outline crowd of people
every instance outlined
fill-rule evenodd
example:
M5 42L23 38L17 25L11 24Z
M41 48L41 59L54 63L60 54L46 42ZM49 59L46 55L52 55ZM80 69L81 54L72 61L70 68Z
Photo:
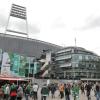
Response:
M45 84L41 87L38 85L38 83L33 83L33 84L29 82L25 84L24 83L17 85L15 83L9 84L5 84L1 86L0 87L0 100L23 100L21 99L25 98L25 100L30 100L29 98L31 98L31 100L39 100L38 99L39 94L38 96L38 94L39 92L38 92L40 88L41 88L40 93L41 94L41 100L47 100L47 98L51 93L51 100L55 98L55 92L58 91L59 91L59 93L58 97L61 99L65 98L65 100L71 100L70 95L72 95L74 99L75 100L80 100L79 97L80 90L82 92L80 93L87 96L87 100L91 100L91 91L94 91L94 95L96 98L96 100L100 100L100 83L98 83L94 84L89 82L87 83L71 83L73 84L67 83L58 83L60 84L55 83Z

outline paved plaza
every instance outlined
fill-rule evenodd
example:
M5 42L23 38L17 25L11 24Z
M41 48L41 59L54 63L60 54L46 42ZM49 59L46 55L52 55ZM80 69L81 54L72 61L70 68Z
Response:
M59 91L56 91L55 94L55 98L52 99L51 94L47 97L47 100L65 100L65 98L61 99L60 99L59 95ZM86 95L80 93L79 97L80 98L76 100L87 100ZM95 92L91 91L91 100L96 100L95 95L94 97L94 93ZM39 90L38 95L38 100L41 100L41 95ZM72 96L70 94L71 99L69 100L74 100ZM33 100L31 98L28 100ZM25 100L25 98L22 99Z

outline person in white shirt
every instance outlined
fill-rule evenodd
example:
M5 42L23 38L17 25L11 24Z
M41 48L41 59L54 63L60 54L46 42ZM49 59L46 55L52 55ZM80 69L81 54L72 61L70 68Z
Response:
M33 99L36 100L38 99L38 96L37 95L39 87L37 83L34 83L32 88L33 92Z
M5 97L6 95L5 100L9 100L10 90L9 84L8 83L5 89Z

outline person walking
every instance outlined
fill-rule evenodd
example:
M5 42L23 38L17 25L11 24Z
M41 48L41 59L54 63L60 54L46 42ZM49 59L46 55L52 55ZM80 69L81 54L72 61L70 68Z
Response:
M7 84L5 84L1 87L3 88L4 95L3 99L6 100L6 90Z
M55 98L55 95L56 87L53 83L51 86L51 92L52 98Z
M3 97L4 95L2 87L0 85L0 100L3 100Z
M23 96L23 88L21 86L20 84L17 90L17 100L22 100Z
M5 100L9 100L10 91L10 87L8 83L5 89Z
M17 92L17 87L14 83L11 85L10 92L10 100L16 100Z
M96 93L96 100L100 100L100 83L96 83L95 91Z
M36 100L38 99L38 95L37 97L39 87L37 83L33 83L35 84L33 85L32 90L33 94L31 95L33 95L33 99Z
M68 83L65 87L65 100L70 100L70 89Z
M91 91L92 88L90 83L88 83L85 88L86 88L87 98L88 100L92 100L91 99L90 95Z
M61 100L64 96L64 84L60 84L59 88L60 94L60 95Z
M79 98L79 88L78 83L74 83L72 87L72 94L74 98L74 100L80 99Z
M49 90L46 84L44 84L41 90L41 100L46 100L48 95L49 95Z
M81 94L85 94L84 88L85 90L84 84L82 84L80 88L81 90Z
M26 100L30 100L29 99L31 88L30 83L26 86L25 91L25 96Z

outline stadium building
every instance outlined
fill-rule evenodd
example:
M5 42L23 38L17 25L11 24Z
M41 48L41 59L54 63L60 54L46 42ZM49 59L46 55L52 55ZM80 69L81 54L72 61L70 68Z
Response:
M40 57L44 50L51 50L49 51L54 52L62 48L63 47L53 44L38 40L29 38L28 35L28 28L26 12L26 7L21 6L14 4L12 4L11 11L8 18L7 25L5 31L5 33L0 33L0 66L1 74L4 75L8 76L12 75L17 76L28 76L28 77L33 74L37 72L37 68L39 71L40 67L39 65L39 69L37 66L40 64L34 64L34 60L36 63L36 59ZM25 28L26 27L25 31L18 29L17 29L20 22L21 24L24 20L25 24ZM13 27L13 26L15 26L14 30ZM45 70L44 71L45 73Z
M31 59L31 63L33 63L32 59L33 60L39 58L40 58L40 57L44 50L48 50L48 49L52 51L50 52L54 52L62 48L61 46L56 45L42 41L34 39L27 38L23 37L15 36L7 34L1 33L0 36L0 48L2 52L1 54L5 53L6 52L10 54L10 55L12 54L16 54L20 56L23 56L24 58L27 57L25 58L30 57ZM28 65L29 62L28 61L26 69L28 70L29 66ZM32 69L31 71L35 68L33 68L34 66L34 64L30 64L33 66L31 69ZM2 59L2 54L1 57ZM2 65L2 60L1 63Z
M1 49L6 52L12 52L17 53L24 56L31 57L36 57L36 58L40 57L43 51L44 50L48 50L48 49L52 51L53 52L54 52L62 48L62 47L57 45L42 41L34 39L28 38L17 36L7 34L1 33L0 34L0 49Z
M15 4L12 4L12 6L11 11L9 16L7 25L5 31L6 29L5 33L0 33L0 67L1 75L6 76L13 76L34 77L32 76L41 77L46 77L59 78L72 79L91 78L100 78L100 57L94 53L83 48L77 47L68 47L64 48L61 46L38 40L29 38L28 35L27 19L26 12L26 8ZM24 21L25 21L26 28L26 32L22 32L22 30L18 31L12 29L11 26L9 29L10 17L12 17L16 19L20 19ZM20 35L24 35L24 37L22 36L17 36ZM12 35L11 35L7 33L12 33ZM19 35L14 35L14 34L18 34Z

